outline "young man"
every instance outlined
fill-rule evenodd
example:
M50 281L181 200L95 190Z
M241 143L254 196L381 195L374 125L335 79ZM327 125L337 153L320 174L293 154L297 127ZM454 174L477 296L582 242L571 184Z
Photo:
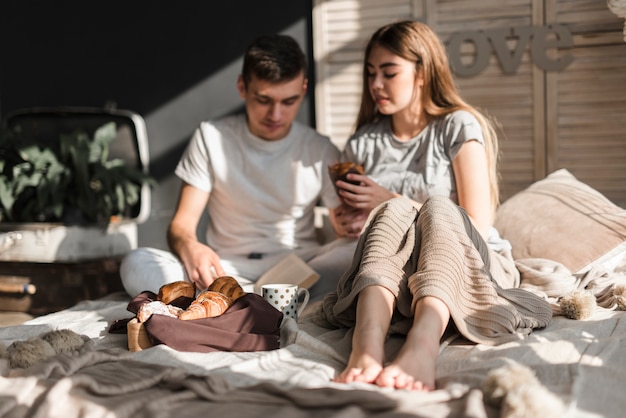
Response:
M237 81L238 92L245 103L245 113L202 123L195 132L175 171L182 183L177 207L168 229L168 243L172 253L147 247L136 249L126 256L121 267L122 284L132 297L145 290L156 292L163 284L181 280L191 281L199 290L208 287L217 276L230 275L237 278L243 286L254 282L266 271L291 252L295 252L320 274L320 279L310 290L312 300L320 299L331 290L335 290L337 281L350 265L356 243L354 239L341 238L321 247L316 240L314 224L314 208L319 201L333 211L340 203L327 172L327 166L339 160L339 152L328 138L295 121L307 88L305 56L295 40L285 35L270 35L257 38L246 50L242 72ZM197 226L205 208L210 216L204 244L196 235ZM339 237L347 234L332 215L331 221Z

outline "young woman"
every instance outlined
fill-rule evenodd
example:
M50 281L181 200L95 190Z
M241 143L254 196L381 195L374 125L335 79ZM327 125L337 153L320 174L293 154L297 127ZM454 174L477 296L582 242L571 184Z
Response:
M336 292L327 296L322 305L323 317L333 325L354 328L351 353L346 368L334 379L339 382L366 382L385 387L413 390L433 390L435 386L435 369L441 337L448 326L454 327L466 338L476 343L495 344L521 338L535 328L544 327L551 321L551 309L546 301L518 287L520 282L507 242L500 239L491 222L498 202L497 169L497 136L487 118L463 101L455 87L443 45L431 29L419 22L405 21L383 26L372 35L365 52L363 91L356 132L346 145L344 159L364 165L365 175L351 174L347 177L358 185L337 181L346 211L353 214L344 218L339 210L336 220L343 223L344 229L360 236L352 266L341 279ZM405 333L406 340L396 358L387 364L385 357L385 340L390 333ZM356 208L369 216L361 221L353 215Z

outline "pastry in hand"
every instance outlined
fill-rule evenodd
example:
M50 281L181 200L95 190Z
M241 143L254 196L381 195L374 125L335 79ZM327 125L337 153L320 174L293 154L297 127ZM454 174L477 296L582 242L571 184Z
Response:
M142 323L146 321L154 314L158 314L167 316L177 318L183 310L179 308L172 305L166 304L161 301L151 301L141 305L136 315L138 321Z
M215 279L213 283L206 290L212 291L219 292L229 297L233 302L246 293L236 279L230 276L222 276Z
M164 285L160 288L157 296L157 300L163 302L164 304L168 304L182 296L194 299L195 295L195 288L193 284L189 282L183 281L178 281Z
M221 315L232 305L233 301L227 296L222 293L208 290L207 290L200 293L187 309L179 314L178 318L182 320L190 320L214 317Z
M328 166L329 174L335 188L337 189L336 182L338 179L351 184L358 185L359 182L352 180L348 180L347 176L349 173L360 174L364 174L364 170L362 165L349 162L345 162L341 163L336 163L332 165Z

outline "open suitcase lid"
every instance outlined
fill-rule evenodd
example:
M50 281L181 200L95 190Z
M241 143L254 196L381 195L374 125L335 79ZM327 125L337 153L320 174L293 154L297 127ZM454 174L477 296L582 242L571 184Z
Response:
M110 108L71 107L35 107L16 110L6 115L5 122L7 127L20 126L23 132L33 138L44 142L53 138L58 138L59 134L72 133L77 130L83 130L92 138L97 129L109 122L116 122L117 136L110 145L109 154L111 159L122 159L127 165L137 167L145 173L149 173L149 160L147 132L144 120L139 114L128 110L121 110ZM139 203L133 210L130 222L141 223L147 220L151 210L150 206L151 192L148 184L142 187Z

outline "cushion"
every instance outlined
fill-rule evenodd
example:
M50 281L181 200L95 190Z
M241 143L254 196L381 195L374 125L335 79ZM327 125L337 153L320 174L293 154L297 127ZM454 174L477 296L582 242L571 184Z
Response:
M586 184L578 180L566 169L560 169L511 197L500 206L496 214L495 225L502 237L510 241L515 259L534 258L542 258L560 262L573 273L584 273L596 266L616 260L626 252L626 210L614 204L599 192Z

